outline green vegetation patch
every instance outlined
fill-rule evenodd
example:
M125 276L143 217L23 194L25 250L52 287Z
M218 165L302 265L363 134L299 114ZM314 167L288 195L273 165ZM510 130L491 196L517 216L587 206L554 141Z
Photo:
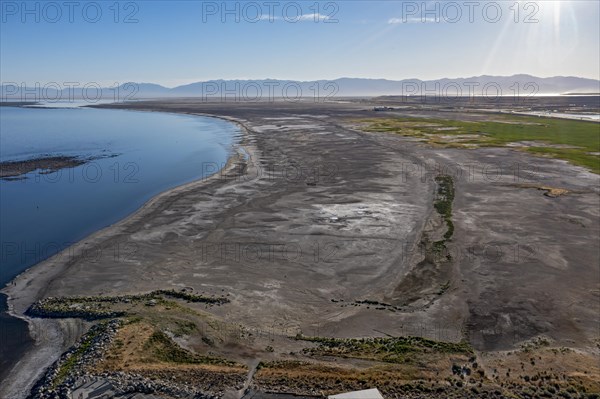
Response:
M588 168L595 173L600 174L600 126L597 122L538 117L508 115L493 115L494 121L468 121L403 117L403 118L369 119L359 121L368 124L363 130L377 132L388 132L421 139L429 144L460 148L474 148L486 146L504 146L509 145L540 155L566 160L574 164ZM532 147L518 144L525 141L530 142L539 142L544 145Z
M424 338L416 337L374 338L350 339L326 338L318 337L307 337L299 335L295 339L318 343L317 347L304 349L305 354L316 356L330 356L380 361L391 363L404 363L411 360L412 355L433 354L471 355L474 351L467 342L453 343L432 340Z
M539 147L529 147L525 150L536 155L547 156L558 159L562 159L576 165L582 166L597 174L600 174L600 158L598 155L588 154L582 154L581 149L565 148Z
M62 363L57 373L53 383L54 387L60 385L69 375L71 371L74 367L79 361L83 354L90 348L93 341L93 336L91 337L86 337L82 345L78 348L76 352L71 355L64 363Z
M102 319L115 318L127 316L127 312L113 310L112 307L119 304L130 304L143 302L151 306L161 303L168 303L163 299L166 297L179 299L194 303L205 303L209 305L221 305L229 302L228 298L220 297L209 297L181 291L169 290L159 290L148 293L136 295L110 296L90 296L49 298L43 299L32 304L26 313L28 316L44 318L79 318L91 321Z
M74 298L50 298L41 300L34 303L30 307L26 312L27 316L43 318L79 318L90 321L113 318L123 317L127 314L122 311L114 311L110 309L106 302L72 297Z
M186 300L186 301L196 303L204 303L217 305L221 305L229 302L228 298L220 297L210 297L189 293L184 291L168 290L160 290L152 292L153 295L157 296L161 295L174 298Z
M52 385L55 388L62 384L82 358L88 351L92 349L92 345L97 337L106 331L108 324L107 322L103 322L93 328L85 335L83 337L73 353L69 354L65 360L60 365L53 380Z
M175 337L180 337L190 335L198 330L196 324L190 321L182 320L178 320L176 321L175 322L176 327L173 332L173 333Z
M235 362L228 361L224 359L214 357L202 356L191 352L181 347L162 331L155 331L144 345L144 349L148 351L158 360L169 363L184 364L210 364L217 365L236 366Z
M444 220L447 226L447 230L443 239L448 240L453 236L454 228L452 220L452 206L455 194L454 183L452 177L447 175L440 175L435 178L435 180L438 185L437 197L434 203L434 207Z

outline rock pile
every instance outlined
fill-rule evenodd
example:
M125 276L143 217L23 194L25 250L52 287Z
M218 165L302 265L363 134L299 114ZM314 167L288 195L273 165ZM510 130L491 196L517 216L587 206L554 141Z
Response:
M29 307L25 314L30 317L49 318L78 318L90 321L93 321L102 319L122 317L126 315L126 312L105 310L85 305L86 299L76 298L84 303L78 303L71 298L47 298L36 302ZM113 303L117 303L119 299L113 299Z
M86 369L97 361L103 357L108 347L122 323L120 320L113 320L92 326L88 332L83 336L81 340L66 352L54 363L50 366L34 386L31 391L27 399L71 399L71 394L79 379L87 375Z

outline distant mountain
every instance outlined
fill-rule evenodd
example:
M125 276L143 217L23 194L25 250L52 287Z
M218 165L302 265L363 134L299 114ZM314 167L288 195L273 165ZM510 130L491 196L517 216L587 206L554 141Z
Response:
M259 80L213 80L193 83L172 88L150 83L126 83L116 87L101 88L97 85L89 84L85 87L71 88L54 84L40 87L26 88L6 83L0 87L1 100L6 101L44 101L77 99L130 100L167 97L199 97L209 100L231 99L264 100L284 97L290 99L301 98L320 98L362 96L398 95L457 96L526 96L534 94L566 94L570 93L589 94L600 93L600 80L562 76L543 78L522 74L510 76L478 76L463 78L430 80L408 79L398 81L382 79L344 78L333 80L302 81L269 79Z

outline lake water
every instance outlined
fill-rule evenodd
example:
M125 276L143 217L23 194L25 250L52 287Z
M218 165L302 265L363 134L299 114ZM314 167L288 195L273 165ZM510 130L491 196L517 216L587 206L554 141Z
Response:
M236 125L221 119L160 113L76 108L72 109L57 109L0 107L0 161L19 160L47 156L68 155L95 159L83 165L46 174L38 170L25 175L25 179L12 181L0 180L0 286L4 286L19 273L99 229L110 225L129 215L154 196L168 189L206 176L225 163L240 132ZM24 348L27 340L18 334L27 327L23 322L2 314L0 318L0 331L3 335L0 357L6 361L17 356L16 350ZM0 308L4 307L3 298L0 298ZM16 345L4 345L9 341Z
M566 113L543 111L521 112L514 112L514 111L510 113L516 114L536 116L544 117L548 117L568 119L581 120L596 121L596 122L600 121L600 114L589 114L591 113L586 114L576 113L578 114L570 113Z
M0 161L32 158L47 155L74 155L84 157L103 157L77 167L46 174L36 171L25 175L26 179L13 181L0 180L0 234L2 238L0 284L4 284L23 270L95 231L114 223L131 213L152 197L169 188L203 177L226 161L231 145L239 133L238 127L230 122L212 118L157 113L91 109L35 109L0 107Z

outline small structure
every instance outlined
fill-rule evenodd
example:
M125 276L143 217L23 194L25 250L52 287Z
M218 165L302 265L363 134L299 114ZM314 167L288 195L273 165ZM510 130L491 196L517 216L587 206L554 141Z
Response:
M241 399L320 399L322 396L302 396L289 393L288 394L284 393L275 393L259 392L249 389L246 393Z
M374 388L375 389L371 389L351 392L334 395L330 395L327 399L384 399L378 389Z

